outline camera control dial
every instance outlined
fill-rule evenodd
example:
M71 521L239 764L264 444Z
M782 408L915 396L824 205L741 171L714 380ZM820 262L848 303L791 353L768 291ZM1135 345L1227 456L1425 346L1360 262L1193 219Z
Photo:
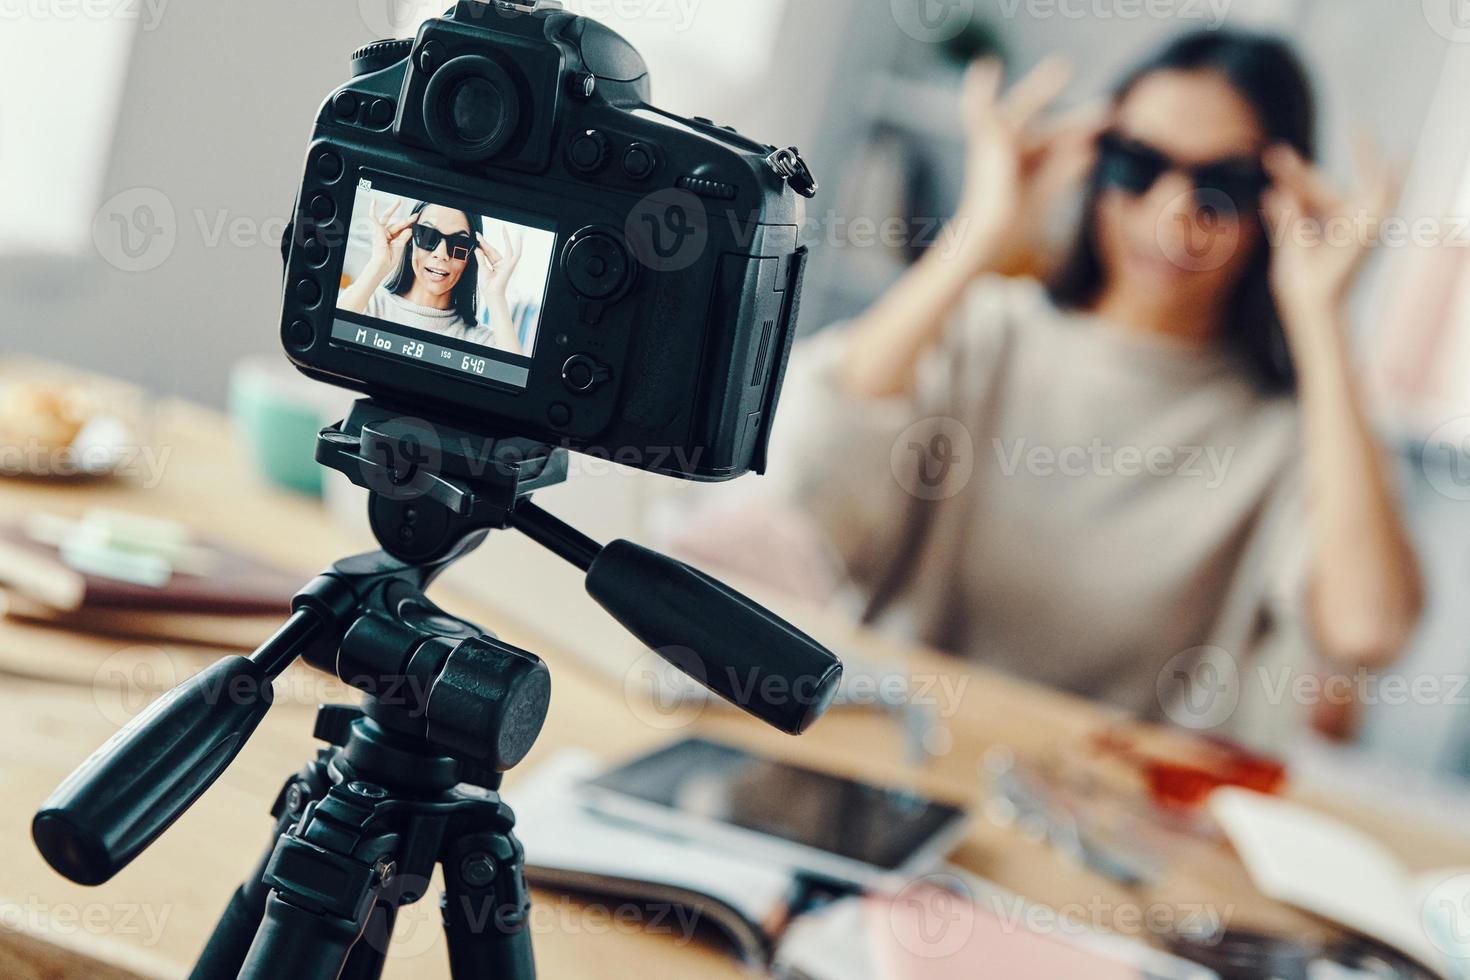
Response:
M563 256L566 275L573 290L584 299L606 302L619 298L632 277L632 269L627 252L621 243L609 232L590 227L577 231L568 242Z
M582 393L589 392L611 378L610 369L587 354L577 354L568 358L564 363L562 369L562 378L569 389Z

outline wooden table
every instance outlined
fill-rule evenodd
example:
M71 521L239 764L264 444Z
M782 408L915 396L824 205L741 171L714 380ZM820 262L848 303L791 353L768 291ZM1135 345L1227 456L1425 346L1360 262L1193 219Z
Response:
M302 668L289 675L277 704L231 769L169 832L112 882L89 890L51 873L31 845L28 824L37 805L64 776L143 702L136 691L155 691L211 661L220 652L140 644L0 621L0 977L173 977L185 975L231 891L256 860L269 832L267 809L284 779L310 757L312 711L318 701L348 697L342 686ZM902 733L892 716L853 708L834 711L803 738L789 739L731 711L706 709L690 729L843 773L908 784L947 799L974 803L980 796L982 756L990 746L1008 745L1024 756L1043 755L1082 741L1110 718L1095 706L897 644L815 615L801 622L828 643L875 658L905 662L916 677L948 678L959 709L947 722L953 746L918 770L907 764ZM318 502L265 486L249 469L222 417L186 404L160 405L155 441L169 450L163 481L148 488L135 482L74 484L0 480L0 515L40 510L74 515L95 507L112 507L183 520L308 577L337 557L372 546L330 523ZM1097 923L1137 932L1140 911L1207 907L1230 914L1230 923L1317 935L1323 925L1260 897L1227 847L1205 841L1182 845L1171 854L1168 872L1157 885L1133 892L1064 862L1043 844L981 819L954 856L955 862L1041 903L1078 910ZM647 724L648 710L575 657L548 647L481 602L439 592L439 601L472 619L494 625L508 641L540 652L552 668L555 698L546 728L531 756L505 783L513 806L517 779L559 749L577 745L611 760L679 735ZM600 909L540 893L535 943L543 977L740 977L746 974L716 949L614 925ZM448 975L434 900L404 911L385 975L420 980ZM1404 825L1395 815L1345 807L1345 816L1381 835L1412 868L1470 863L1467 842Z

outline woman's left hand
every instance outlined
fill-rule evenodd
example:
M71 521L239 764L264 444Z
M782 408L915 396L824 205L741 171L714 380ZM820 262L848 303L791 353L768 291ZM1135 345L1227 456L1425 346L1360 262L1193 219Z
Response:
M1378 237L1380 224L1393 200L1395 182L1390 171L1367 144L1360 149L1358 186L1346 193L1335 187L1318 168L1305 161L1292 147L1280 143L1265 154L1264 163L1272 181L1262 200L1272 245L1271 285L1289 334L1305 328L1305 324L1336 321L1340 306Z
M479 243L477 249L479 285L482 294L503 296L509 280L520 260L521 256L511 238L507 229L502 228L502 248L498 250L491 246L483 234L477 233L476 237Z

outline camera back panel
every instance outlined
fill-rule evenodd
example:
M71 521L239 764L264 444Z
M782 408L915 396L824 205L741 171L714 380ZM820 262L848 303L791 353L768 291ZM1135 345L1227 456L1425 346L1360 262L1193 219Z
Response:
M761 145L702 120L678 120L646 105L650 85L640 57L617 35L592 21L554 10L509 14L495 5L462 2L448 19L427 22L414 41L384 42L358 53L358 75L323 102L308 151L287 257L281 338L294 364L314 377L360 390L402 409L494 434L529 436L669 475L717 481L762 468L765 442L793 332L804 250L797 245L801 206ZM507 287L469 289L468 278L488 253L467 251L455 236L423 234L364 309L348 309L341 301L369 264L370 207L380 213L399 201L398 219L419 207L418 224L467 223L498 252L519 254ZM458 319L410 302L452 282Z

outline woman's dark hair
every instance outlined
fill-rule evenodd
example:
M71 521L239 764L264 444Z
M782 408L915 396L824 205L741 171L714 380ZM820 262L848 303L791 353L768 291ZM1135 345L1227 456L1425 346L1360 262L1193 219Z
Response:
M467 325L476 327L479 308L477 293L478 275L478 261L473 249L467 258L464 270L451 292L451 306ZM385 284L388 291L396 295L405 295L412 285L414 277L412 264L413 250L417 246L410 241L404 250L400 265L395 275ZM467 212L460 211L464 216L472 234L476 232L475 218ZM428 202L420 202L410 211L410 216L418 215L428 206Z
M1218 73L1252 106L1269 144L1285 142L1310 161L1315 155L1315 110L1311 85L1300 61L1286 41L1263 35L1220 30L1194 32L1176 39L1131 72L1119 85L1114 96L1115 104L1124 100L1141 80L1159 71L1212 71ZM1224 341L1244 365L1260 388L1269 393L1292 392L1296 382L1283 327L1269 284L1270 245L1264 236L1232 299ZM1084 308L1096 301L1105 277L1096 245L1097 205L1103 190L1096 169L1088 183L1082 222L1076 240L1047 285L1053 301L1063 308Z

